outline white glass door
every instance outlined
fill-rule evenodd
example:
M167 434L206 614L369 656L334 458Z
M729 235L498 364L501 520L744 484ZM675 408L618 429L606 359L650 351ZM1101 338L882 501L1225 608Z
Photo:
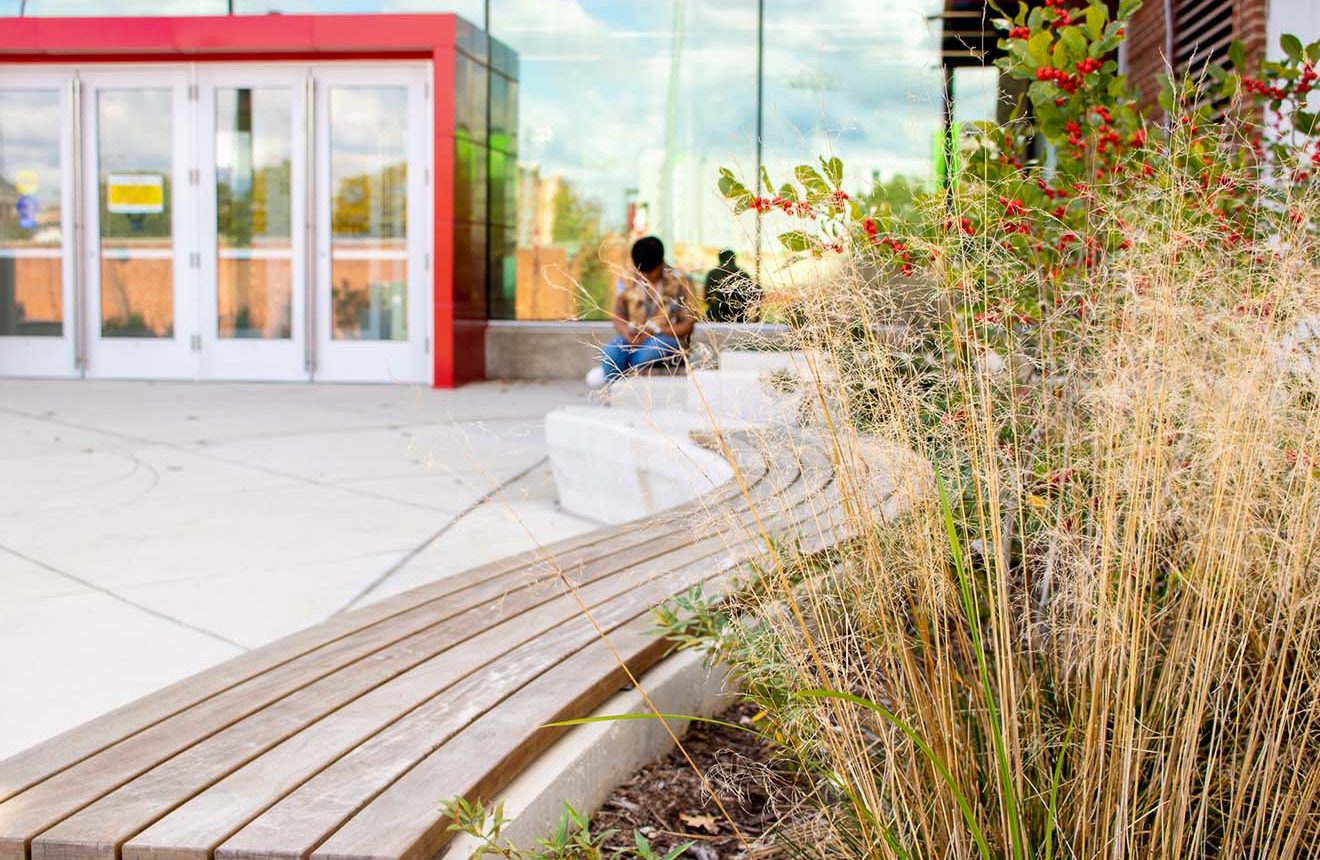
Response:
M202 147L200 197L202 252L201 277L201 375L206 378L285 380L308 379L306 304L306 69L212 68L199 71L199 142Z
M195 186L188 183L195 147L193 118L188 97L189 73L185 70L157 69L132 71L94 71L83 75L84 206L86 229L83 266L86 295L87 375L117 378L196 378L198 349L196 276L201 263L197 243Z
M426 382L430 379L428 352L431 324L429 295L429 155L430 105L424 94L426 76L424 68L351 68L315 70L316 95L318 244L314 317L316 322L315 377L320 380Z
M10 70L0 80L0 374L31 376L76 376L73 275L73 172L71 98L72 74Z

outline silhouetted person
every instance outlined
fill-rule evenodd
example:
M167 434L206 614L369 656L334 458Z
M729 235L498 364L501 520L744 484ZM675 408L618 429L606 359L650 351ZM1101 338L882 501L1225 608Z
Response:
M707 274L705 286L705 298L707 305L707 319L720 322L754 322L758 318L761 295L760 288L743 269L737 265L734 251L726 249L719 252L718 265Z

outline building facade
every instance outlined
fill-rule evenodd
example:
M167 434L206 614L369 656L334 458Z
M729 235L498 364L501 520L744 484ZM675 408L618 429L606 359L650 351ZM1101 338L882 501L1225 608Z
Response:
M770 241L779 225L732 218L715 188L721 166L759 183L760 166L779 184L793 165L827 153L842 158L849 192L898 194L936 182L945 126L1001 113L993 34L983 0L836 0L821 9L775 0L0 0L0 375L136 378L398 381L448 386L484 376L487 328L537 321L602 319L610 305L633 238L652 232L666 241L672 262L700 279L727 247L750 272L769 275L782 259ZM1146 90L1167 53L1187 60L1223 48L1230 33L1265 51L1280 31L1315 32L1313 0L1171 0L1145 3L1124 60Z

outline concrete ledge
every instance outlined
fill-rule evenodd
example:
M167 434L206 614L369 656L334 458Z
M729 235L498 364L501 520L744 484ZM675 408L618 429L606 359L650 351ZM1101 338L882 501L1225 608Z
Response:
M706 371L696 370L689 374L687 408L695 414L711 418L717 426L723 427L743 423L795 426L801 397L801 380L791 376L790 381L794 387L791 391L776 391L773 374L753 371Z
M598 361L597 348L615 336L610 322L562 321L491 321L486 328L486 374L489 379L521 380L582 378ZM694 344L706 344L713 352L750 346L785 344L788 339L788 328L782 325L761 323L744 324L699 322L693 337Z
M604 405L650 411L658 409L685 407L688 396L688 384L686 375L666 376L626 376L616 380L603 390L601 399Z
M692 500L732 479L732 468L722 457L692 441L692 432L709 430L705 417L678 409L645 410L617 407L568 406L552 410L545 419L547 447L560 503L565 511L606 523L617 524L656 514Z
M575 726L515 779L502 796L505 815L511 820L504 830L505 837L520 848L531 848L537 839L551 833L559 822L565 801L587 815L600 808L612 789L632 776L640 767L666 753L674 745L658 719L634 719ZM696 716L712 716L735 702L724 667L708 668L700 654L689 651L673 654L638 679L660 712ZM635 688L613 696L592 715L653 713ZM460 833L441 856L443 860L467 860L480 843L472 837ZM670 726L679 737L688 729L688 720L669 720Z

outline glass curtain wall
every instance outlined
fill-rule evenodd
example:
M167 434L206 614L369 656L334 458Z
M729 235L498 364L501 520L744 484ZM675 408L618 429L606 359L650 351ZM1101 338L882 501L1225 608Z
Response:
M722 249L734 250L743 269L770 272L784 261L774 240L783 226L768 216L759 255L753 217L732 218L716 187L719 167L728 166L752 183L756 175L759 110L763 162L777 183L789 177L791 166L829 153L844 159L848 192L900 207L931 182L941 120L942 74L939 63L939 0L836 0L825 15L788 0L753 0L564 0L552 3L490 0L488 29L518 52L521 64L518 230L511 302L508 277L492 315L521 319L600 318L611 302L630 241L648 233L664 239L670 260L702 285ZM762 28L761 91L758 101L758 27Z
M479 62L459 57L456 153L460 189L455 205L457 278L486 285L491 318L538 320L603 317L612 302L632 239L651 233L665 240L670 261L693 276L699 287L723 248L735 251L742 268L770 274L784 259L773 239L783 227L771 213L762 224L760 249L752 217L732 218L715 185L723 165L754 182L758 157L778 183L794 165L827 153L843 159L848 193L900 209L933 180L941 121L940 0L833 0L827 12L790 0L25 0L25 14L360 14L378 12L455 12L495 36L487 46L460 46ZM954 82L962 102L955 118L965 121L988 113L990 78L964 75ZM513 49L502 67L496 39ZM5 0L0 0L0 14L14 14Z
M753 240L747 224L734 224L714 187L720 165L753 174L755 164L757 3L753 0L568 0L551 3L490 0L489 31L515 50L520 63L518 181L514 264L505 266L500 295L492 310L517 319L602 318L610 306L633 239L651 232L663 238L672 264L703 275L726 246L750 255Z

